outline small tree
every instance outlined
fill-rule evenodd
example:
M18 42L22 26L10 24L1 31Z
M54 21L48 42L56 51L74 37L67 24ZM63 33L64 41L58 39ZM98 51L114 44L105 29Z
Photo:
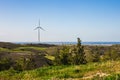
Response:
M93 57L93 62L99 62L100 60L100 55L101 57L100 50L97 46L95 48L91 50L91 54Z
M63 46L62 50L60 51L61 55L60 54L61 59L61 63L65 65L68 65L69 63L69 48L67 46Z
M60 51L61 50L57 49L55 56L54 64L56 65L60 65L61 64L60 55Z
M75 64L79 65L80 64L86 64L87 63L85 55L84 48L81 44L81 42L80 38L77 38L77 45L75 54L76 54L74 58L74 60Z
M69 58L70 60L69 55L69 48L66 46L62 46L62 49L58 49L56 54L55 55L55 62L54 60L55 64L56 65L60 65L61 64L66 65L70 64L69 61L70 61Z
M67 46L63 46L62 49L59 49L56 54L55 57L55 64L58 65L62 64L65 65L73 64L76 65L83 64L87 63L85 55L84 48L81 44L81 42L80 38L78 38L78 42L76 48L75 46L73 50L69 49L71 48Z

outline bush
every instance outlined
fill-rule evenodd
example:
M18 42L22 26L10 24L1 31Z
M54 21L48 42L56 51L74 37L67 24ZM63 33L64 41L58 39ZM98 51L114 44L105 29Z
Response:
M0 71L3 70L8 70L11 66L13 63L11 59L9 58L4 58L0 60Z
M70 62L69 53L69 48L67 46L63 46L61 50L59 49L58 48L57 52L55 56L55 63L56 65L60 65L61 64L66 65L70 64L69 60Z

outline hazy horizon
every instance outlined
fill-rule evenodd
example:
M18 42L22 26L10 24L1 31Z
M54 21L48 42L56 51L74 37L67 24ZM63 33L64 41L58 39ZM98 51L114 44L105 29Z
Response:
M47 31L41 31L41 41L44 42L76 42L78 36L79 37L80 37L83 42L101 42L99 41L106 42L120 42L120 35L119 37L120 31L120 4L120 0L0 0L0 41L11 42L37 42L37 33L38 32L33 29L38 26L38 22L39 18L41 22L41 27L42 27Z

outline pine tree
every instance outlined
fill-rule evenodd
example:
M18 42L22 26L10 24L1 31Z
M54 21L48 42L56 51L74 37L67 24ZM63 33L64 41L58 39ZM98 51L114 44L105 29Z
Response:
M77 45L76 49L77 47L76 51L76 55L74 59L75 60L75 64L79 65L80 64L86 64L87 62L85 58L86 58L85 55L84 48L81 44L81 42L80 38L77 38Z

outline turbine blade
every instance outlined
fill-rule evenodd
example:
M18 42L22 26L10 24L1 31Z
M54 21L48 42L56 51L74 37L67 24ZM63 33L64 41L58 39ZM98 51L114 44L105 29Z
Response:
M37 27L33 30L36 30L40 27Z
M39 28L44 31L46 31L41 27Z

